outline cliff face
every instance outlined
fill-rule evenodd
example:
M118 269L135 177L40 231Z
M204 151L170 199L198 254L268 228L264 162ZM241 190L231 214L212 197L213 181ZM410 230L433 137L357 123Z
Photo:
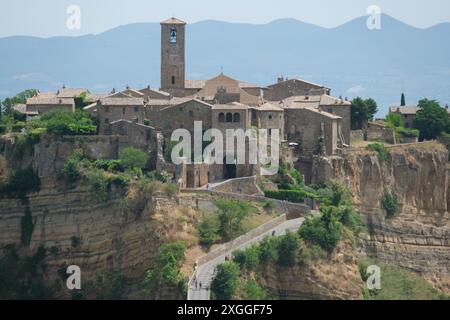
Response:
M344 183L352 194L354 204L364 216L370 233L369 240L364 243L367 254L382 261L398 265L420 273L437 287L446 292L450 292L450 227L449 212L450 196L447 165L448 152L442 145L435 143L424 143L387 148L390 156L388 161L381 162L376 152L366 151L351 152L342 158L323 159L316 162L316 176L320 179L334 178ZM399 215L388 219L382 205L382 198L386 189L394 193L400 205Z
M358 270L358 255L355 249L349 241L342 241L335 249L331 256L324 258L306 262L294 267L285 268L277 264L271 263L263 266L259 272L261 276L261 283L273 294L281 299L320 300L347 300L362 299L363 283Z
M25 168L30 166L40 175L42 183L40 191L28 194L25 200L0 194L0 248L9 244L15 244L22 256L31 256L40 245L47 248L46 262L47 268L46 274L47 282L59 298L70 297L71 292L65 288L65 282L61 280L61 271L71 265L77 265L81 268L83 288L92 287L98 277L111 270L119 271L131 284L141 281L144 274L153 264L161 244L171 241L182 240L191 245L195 243L194 224L196 217L194 209L179 207L178 200L160 192L146 194L131 186L129 193L113 184L107 200L101 201L83 180L74 188L70 189L56 177L58 171L75 148L81 148L89 153L109 156L111 143L99 141L94 137L84 142L65 138L57 141L45 139L26 152L19 161L14 161L14 141L3 141L0 147L0 176L4 175L13 168ZM23 245L21 240L23 232L22 220L28 210L31 215L32 228L29 245ZM162 295L167 298L181 298L168 293Z

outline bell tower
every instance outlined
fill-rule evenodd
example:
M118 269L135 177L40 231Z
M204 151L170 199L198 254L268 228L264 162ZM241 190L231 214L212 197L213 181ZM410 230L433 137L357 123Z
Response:
M185 22L173 17L169 19L161 22L161 89L164 91L168 91L173 93L177 89L185 89L185 30L186 22Z

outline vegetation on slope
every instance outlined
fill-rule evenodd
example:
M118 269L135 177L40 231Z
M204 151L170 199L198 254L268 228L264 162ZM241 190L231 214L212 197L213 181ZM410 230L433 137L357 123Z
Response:
M363 295L364 299L369 300L436 300L449 299L450 297L432 287L432 285L415 273L401 267L377 262L367 258L365 258L360 260L359 267L361 277L365 283L368 280L369 276L366 271L369 265L376 265L380 267L381 275L381 288L369 290L366 285Z
M343 187L334 182L330 182L325 186L317 187L317 197L322 199L321 215L309 217L296 233L289 232L284 235L264 238L261 243L252 246L244 250L238 250L233 255L233 263L238 266L241 277L237 280L233 277L215 277L211 290L216 297L250 299L246 294L246 286L255 287L255 280L258 285L258 269L269 262L286 267L292 267L330 254L341 239L346 238L356 243L357 236L364 230L360 215L354 210L347 192ZM221 288L228 288L225 296ZM264 288L259 288L258 292L264 292ZM253 281L250 286L247 281ZM227 265L227 269L232 268Z

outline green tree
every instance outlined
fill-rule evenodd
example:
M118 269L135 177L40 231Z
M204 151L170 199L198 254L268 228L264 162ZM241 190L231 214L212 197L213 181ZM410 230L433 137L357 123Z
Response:
M401 101L400 105L402 106L406 106L406 101L404 93L402 93L401 96Z
M403 120L401 115L397 113L389 113L386 118L387 125L392 128L401 127L404 125Z
M241 268L245 268L249 270L251 270L255 268L259 265L260 253L260 249L259 245L253 245L243 250L238 250L233 253L233 260L240 265Z
M211 284L211 290L217 300L231 300L235 294L236 291L239 285L239 281L240 271L239 267L236 263L232 262L226 262L217 266L217 272Z
M249 202L233 200L228 200L220 199L215 201L216 207L217 205L220 224L220 235L227 241L238 235L242 232L242 221L247 217L255 212L256 210Z
M29 89L19 93L13 97L11 98L7 98L3 101L3 105L5 108L5 112L8 116L12 116L13 114L13 109L14 105L19 104L24 104L28 98L30 98L36 95L38 91L35 89Z
M300 248L300 241L298 235L290 232L289 232L281 238L278 248L278 262L283 266L293 266L296 261L297 254Z
M351 126L353 130L357 130L362 128L367 122L373 120L374 116L378 110L377 104L374 100L370 98L365 100L360 97L356 97L358 98L353 99L351 107Z
M209 246L213 244L220 239L219 231L220 229L220 222L218 217L216 213L208 214L204 213L202 219L202 220L198 227L198 231L200 239L200 244L207 246Z
M450 126L449 116L446 109L441 107L438 102L434 100L423 99L419 101L419 110L417 111L416 118L414 122L414 127L420 131L420 140L429 140L434 139L442 133L446 131Z
M134 168L142 169L146 167L149 158L146 153L140 150L136 149L132 147L130 147L123 149L120 153L119 158L124 168L133 170Z

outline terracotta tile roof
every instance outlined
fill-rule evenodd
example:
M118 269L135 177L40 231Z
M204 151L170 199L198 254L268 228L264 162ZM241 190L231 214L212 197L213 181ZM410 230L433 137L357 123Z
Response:
M124 97L126 98L117 98L105 97L107 98L100 99L100 101L102 105L113 106L136 106L143 105L144 103L144 99L142 98Z
M217 104L213 106L213 109L216 110L245 110L249 109L249 106L247 105L236 102L231 102L233 103L225 104Z
M408 115L412 115L416 114L419 108L417 107L419 106L391 106L389 110L390 110L391 113L398 113Z
M89 90L84 88L63 88L62 90L61 88L57 94L57 97L62 98L71 98L78 97L84 92L89 93Z
M145 95L145 94L150 92L162 95L163 96L165 96L170 97L170 93L165 92L160 90L149 87L144 88L139 90L137 90L141 93Z
M269 102L267 102L262 105L253 109L256 109L262 111L283 111L283 107L282 109L278 104L274 104Z
M13 107L13 109L21 113L26 113L26 104L15 104Z
M149 102L148 100L147 105L153 106L168 106L180 104L193 99L192 97L173 97L173 98L169 100L165 99L149 99Z
M46 98L39 95L34 97L27 99L27 105L69 105L74 106L75 102L73 98L69 98L47 97Z

